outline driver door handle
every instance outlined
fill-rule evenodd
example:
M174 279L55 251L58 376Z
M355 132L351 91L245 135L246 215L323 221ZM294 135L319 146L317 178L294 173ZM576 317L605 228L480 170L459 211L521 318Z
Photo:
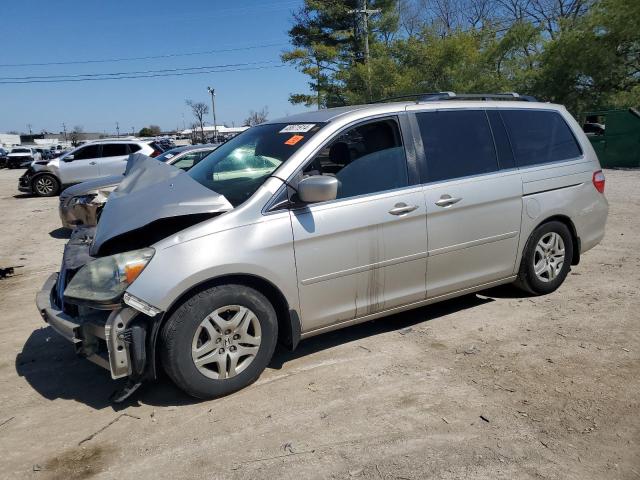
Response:
M412 212L413 211L417 209L419 207L416 205L408 205L404 203L397 203L388 213L392 214L393 215L401 215Z
M435 205L441 207L447 207L452 205L462 200L462 198L460 197L451 197L451 196L447 194L440 196L440 199L435 202Z

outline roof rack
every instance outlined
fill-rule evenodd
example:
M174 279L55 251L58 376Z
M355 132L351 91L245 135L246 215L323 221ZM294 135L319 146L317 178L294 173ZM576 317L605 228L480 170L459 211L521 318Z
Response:
M417 93L385 98L370 103L380 103L395 100L400 100L416 98L416 102L442 101L447 100L506 100L519 101L536 102L537 100L533 96L523 95L514 92L500 93L485 93L457 94L454 92L433 92L429 93Z

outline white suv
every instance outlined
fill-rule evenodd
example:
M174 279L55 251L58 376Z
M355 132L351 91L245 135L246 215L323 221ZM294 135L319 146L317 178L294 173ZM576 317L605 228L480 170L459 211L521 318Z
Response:
M122 175L125 170L128 158L131 153L141 153L153 158L163 152L154 142L131 139L125 140L102 140L85 144L57 158L47 161L35 161L28 170L19 180L19 190L41 196L53 196L59 193L65 187L85 181L115 175Z

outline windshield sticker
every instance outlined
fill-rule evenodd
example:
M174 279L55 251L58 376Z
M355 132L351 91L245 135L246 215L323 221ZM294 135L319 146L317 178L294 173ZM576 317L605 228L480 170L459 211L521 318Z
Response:
M293 136L288 139L288 140L284 142L287 145L294 145L296 144L304 138L304 136L300 135L293 135Z
M279 133L305 133L310 131L315 125L316 124L290 124L292 125L288 125L282 129Z
M165 154L165 158L170 159L174 157L176 155L172 154L168 153L169 154Z

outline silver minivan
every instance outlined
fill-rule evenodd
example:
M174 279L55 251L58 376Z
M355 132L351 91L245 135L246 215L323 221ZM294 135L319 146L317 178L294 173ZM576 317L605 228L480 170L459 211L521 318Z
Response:
M513 283L532 295L548 294L559 287L574 264L603 238L608 207L604 194L604 177L590 142L564 107L513 95L456 96L452 93L420 96L416 101L363 105L309 112L255 126L226 143L186 173L157 162L140 162L111 195L96 229L77 230L67 245L60 273L50 277L36 300L43 317L56 330L73 343L79 354L109 369L113 378L129 377L129 383L118 398L124 398L144 380L157 378L160 366L183 391L203 399L228 394L254 382L269 363L278 341L293 349L303 338L502 284Z

